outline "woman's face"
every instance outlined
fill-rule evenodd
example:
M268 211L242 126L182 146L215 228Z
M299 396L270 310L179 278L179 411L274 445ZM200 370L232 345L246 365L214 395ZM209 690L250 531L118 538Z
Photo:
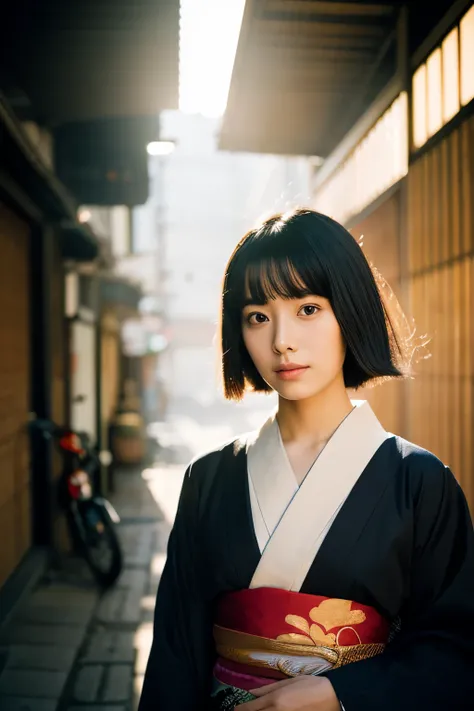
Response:
M299 400L308 398L323 392L338 381L343 385L343 375L342 370L345 357L345 347L340 328L329 301L316 295L293 299L271 298L266 305L246 304L242 314L242 330L244 342L252 361L266 383L282 397L289 400Z

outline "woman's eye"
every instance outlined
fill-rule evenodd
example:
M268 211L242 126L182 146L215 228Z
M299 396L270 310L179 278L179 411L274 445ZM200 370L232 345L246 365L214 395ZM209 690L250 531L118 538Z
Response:
M311 316L313 315L320 310L318 306L310 304L308 304L303 306L300 312L304 314L303 315L307 316Z
M264 323L267 319L267 317L262 313L253 313L248 315L247 320L249 324L259 324Z

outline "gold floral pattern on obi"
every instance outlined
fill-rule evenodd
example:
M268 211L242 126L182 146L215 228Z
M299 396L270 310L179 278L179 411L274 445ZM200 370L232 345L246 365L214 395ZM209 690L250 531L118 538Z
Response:
M353 626L363 623L366 619L365 613L361 610L351 610L352 601L337 599L329 599L321 602L318 606L311 609L309 615L312 624L306 619L298 615L290 614L285 617L286 623L298 629L301 633L290 633L279 635L277 641L309 646L322 645L332 647L337 645L339 636L344 630L351 630L361 642L359 635ZM338 628L337 635L330 631Z

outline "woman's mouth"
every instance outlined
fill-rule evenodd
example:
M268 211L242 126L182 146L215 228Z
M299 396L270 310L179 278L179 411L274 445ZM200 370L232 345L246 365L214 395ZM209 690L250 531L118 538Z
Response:
M289 364L282 366L275 371L278 377L283 380L291 380L298 379L302 375L308 370L308 366L302 366L295 364Z

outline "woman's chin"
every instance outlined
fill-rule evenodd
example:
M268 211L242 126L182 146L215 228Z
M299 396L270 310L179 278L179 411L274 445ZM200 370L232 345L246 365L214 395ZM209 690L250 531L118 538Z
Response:
M321 387L308 387L308 384L294 382L292 383L288 382L283 384L279 383L277 387L273 386L278 395L285 400L294 401L304 400L316 395L324 389Z

